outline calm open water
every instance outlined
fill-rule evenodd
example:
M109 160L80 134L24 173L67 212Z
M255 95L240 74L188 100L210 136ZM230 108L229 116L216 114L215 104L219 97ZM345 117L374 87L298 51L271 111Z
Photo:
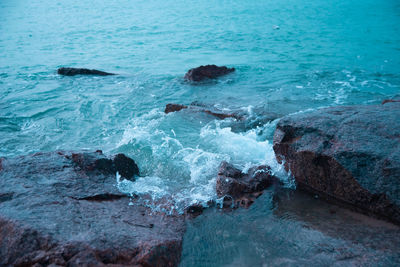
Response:
M379 103L385 98L400 98L400 0L331 0L245 0L197 1L167 0L61 1L39 0L35 1L1 0L0 5L0 157L10 157L39 151L101 149L108 154L123 152L135 159L141 170L142 177L135 183L120 184L121 190L131 193L150 193L156 198L173 197L178 211L190 203L216 199L214 190L216 173L221 160L227 160L242 168L266 162L290 187L290 181L275 160L271 144L276 120L269 121L264 118L277 118L290 113L326 106ZM309 221L293 216L278 216L271 194L266 193L251 209L216 216L210 211L190 225L185 239L182 266L241 266L278 265L282 266L348 264L358 263L363 255L374 265L400 263L399 242L387 249L371 248L364 239L347 240L342 228L337 236L314 225L305 227ZM244 125L231 120L218 121L209 115L187 111L165 115L163 111L167 103L189 104L196 102L211 108L244 114L252 123ZM194 85L183 81L186 70L203 64L235 66L237 72L217 80ZM61 66L94 68L122 75L105 77L60 77L55 72ZM399 230L385 226L390 235L400 239ZM368 230L366 239L372 240L381 230ZM349 221L346 216L336 216L343 219L339 225ZM330 244L321 250L320 242Z

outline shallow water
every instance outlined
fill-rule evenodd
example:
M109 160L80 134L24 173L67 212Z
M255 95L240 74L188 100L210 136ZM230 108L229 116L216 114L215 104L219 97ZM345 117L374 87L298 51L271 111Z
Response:
M321 201L299 192L285 191L274 194L272 190L267 190L248 210L243 209L232 212L210 209L193 221L189 222L184 241L181 266L398 266L400 262L400 227L362 215Z
M0 157L10 157L39 151L101 149L108 154L122 152L132 157L139 165L142 177L134 184L119 184L121 190L132 193L150 193L156 198L172 196L176 201L175 206L178 211L193 202L205 203L211 199L216 199L214 188L217 169L223 159L243 168L262 163L271 165L275 173L288 183L287 176L276 162L271 145L276 120L267 120L295 112L326 106L357 104L376 104L387 98L400 97L400 4L397 0L315 1L284 0L246 1L138 1L118 0L101 3L97 1L15 1L0 1ZM165 115L163 111L167 103L189 104L193 102L228 112L239 112L250 119L247 124L229 119L218 121L210 115L187 111ZM189 69L202 64L213 64L234 66L237 71L218 80L204 82L196 85L185 82L182 75ZM103 77L61 77L56 74L56 69L62 66L94 68L122 75ZM243 246L248 238L232 241L234 247ZM246 231L247 237L254 235L251 228ZM257 254L255 260L269 262ZM266 220L274 220L274 215L267 215ZM250 210L237 213L252 214ZM220 220L228 222L223 215Z

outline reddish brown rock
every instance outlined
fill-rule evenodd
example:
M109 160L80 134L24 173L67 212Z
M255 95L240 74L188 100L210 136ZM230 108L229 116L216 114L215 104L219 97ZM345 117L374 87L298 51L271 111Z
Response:
M201 66L196 68L191 69L186 73L184 77L186 80L195 81L201 81L205 79L214 79L220 76L222 76L230 73L236 70L233 68L227 68L226 66L206 65L205 66Z
M222 162L219 171L216 184L217 197L224 197L224 207L232 207L236 208L240 206L243 207L249 207L255 200L258 197L262 194L263 190L275 183L279 183L279 179L271 174L271 170L269 166L259 166L250 168L247 173L245 173L226 162Z
M3 169L0 173L0 266L177 266L180 260L182 240L185 229L184 216L169 216L155 213L117 190L115 174L97 170L96 164L92 165L94 159L98 160L102 156L98 153L74 153L61 152L59 153L44 153L2 160ZM96 167L88 171L84 170L87 166Z
M274 149L278 161L284 161L286 169L291 171L297 183L299 188L321 196L326 199L340 203L366 213L400 224L400 103L388 103L384 105L372 106L356 106L327 108L305 113L299 113L285 117L278 123L274 137Z

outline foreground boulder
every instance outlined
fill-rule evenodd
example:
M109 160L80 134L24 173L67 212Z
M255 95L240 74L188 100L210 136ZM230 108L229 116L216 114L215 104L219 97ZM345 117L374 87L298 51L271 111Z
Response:
M335 201L363 212L387 219L400 225L400 103L387 103L383 105L339 107L326 108L305 113L300 113L284 117L278 124L274 136L274 151L279 162L284 161L286 169L290 170L297 182L298 187L330 200Z
M60 75L68 76L83 75L93 75L102 76L115 75L117 74L109 73L93 69L79 68L70 68L62 67L57 70L57 73Z
M119 192L116 186L116 175L106 169L114 164L116 169L122 156L118 155L111 160L100 153L77 153L55 152L53 153L42 153L10 159L2 159L2 169L0 173L0 266L167 266L177 266L180 259L182 239L185 228L183 216L167 216L155 213ZM122 165L128 161L124 157Z
M244 173L231 164L226 162L222 162L218 174L216 184L216 190L218 198L224 197L223 202L223 207L231 207L235 208L240 207L249 207L255 200L258 197L262 194L263 190L275 183L275 184L279 183L279 179L271 174L271 168L265 165L250 168L247 173Z
M207 65L204 66L202 66L195 68L191 69L186 73L184 77L186 80L195 81L201 81L205 79L214 79L220 76L222 76L230 73L236 70L233 68L229 68L225 66Z

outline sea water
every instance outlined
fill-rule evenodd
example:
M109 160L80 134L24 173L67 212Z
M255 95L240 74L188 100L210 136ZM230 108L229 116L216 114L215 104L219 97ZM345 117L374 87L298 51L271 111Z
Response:
M154 199L174 199L174 210L180 212L188 205L216 200L215 181L219 163L227 161L244 170L254 165L268 164L288 187L292 186L289 176L276 161L272 146L273 131L279 118L288 114L328 106L364 104L379 104L383 99L400 98L400 2L396 0L375 1L371 0L340 1L306 0L241 0L199 1L167 0L61 1L39 0L35 1L3 0L0 4L0 157L9 157L29 154L39 151L101 149L107 154L125 153L137 162L142 174L135 183L116 182L121 191L131 194L151 195ZM271 201L265 196L257 202L262 207L220 216L217 222L209 220L210 228L189 228L189 236L197 231L214 231L217 223L226 224L233 215L244 221L258 215L268 225L293 233L302 228L276 218L270 207ZM184 81L183 76L188 69L207 64L225 65L236 68L235 72L219 79L194 84ZM229 118L221 121L210 115L188 110L167 114L163 113L166 103L188 104L193 103L228 113L240 113L252 124ZM226 260L214 261L216 266L234 264L241 265L249 258L255 259L254 264L296 265L302 262L270 261L257 252L229 261L236 253L220 256ZM87 67L120 74L106 77L85 76L63 77L56 74L58 67ZM248 239L255 236L254 229L243 229L243 238L225 241L234 248L248 247ZM183 264L203 266L198 259L212 256L185 249ZM265 251L272 246L268 242L253 244L255 250ZM281 232L272 230L273 239L284 240ZM297 242L285 244L295 256ZM302 229L305 238L313 242L315 235ZM300 245L299 250L304 256L310 247ZM192 248L196 242L184 242L184 248ZM235 232L235 228L227 228L228 234ZM336 262L334 257L322 263ZM207 244L220 244L209 239Z

